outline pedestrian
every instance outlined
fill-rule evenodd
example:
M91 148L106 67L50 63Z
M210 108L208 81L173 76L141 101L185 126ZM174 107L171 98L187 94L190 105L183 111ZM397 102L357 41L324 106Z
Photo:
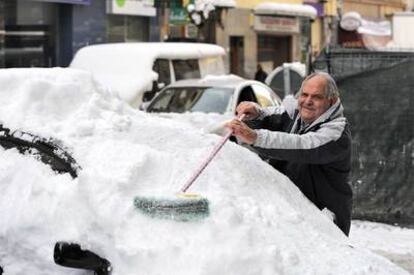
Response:
M351 137L348 123L343 114L343 107L340 101L338 88L332 77L326 73L319 72L309 75L303 82L296 101L292 96L285 99L282 106L263 108L252 102L241 102L237 108L237 114L246 114L244 122L234 119L226 124L241 141L251 145L262 157L267 158L271 164L291 179L304 194L310 200L320 209L333 215L333 219L336 225L347 235L349 234L351 217L352 197L352 190L348 182L351 165Z
M265 81L268 75L267 74L263 69L261 65L259 63L257 66L257 71L256 71L254 79L263 83L265 83Z

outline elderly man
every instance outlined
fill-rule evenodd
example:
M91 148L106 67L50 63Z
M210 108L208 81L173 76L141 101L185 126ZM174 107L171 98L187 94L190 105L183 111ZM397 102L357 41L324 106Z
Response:
M246 123L235 119L225 125L232 130L234 135L244 142L253 146L262 157L269 159L269 163L275 167L290 178L306 196L310 200L320 209L333 214L335 224L348 236L350 228L352 197L352 190L348 182L348 177L350 172L351 146L351 137L349 127L346 119L343 115L343 109L339 97L339 93L335 82L329 74L318 72L308 76L303 82L297 101L292 98L285 100L282 107L260 108L257 104L250 102L241 102L237 108L238 115L245 114Z

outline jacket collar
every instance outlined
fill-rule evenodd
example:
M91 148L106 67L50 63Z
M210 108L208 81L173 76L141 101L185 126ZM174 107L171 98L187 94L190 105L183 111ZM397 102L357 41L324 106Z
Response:
M327 121L330 121L339 117L343 117L343 107L341 103L340 98L338 98L335 104L334 104L326 111L314 121L303 129L302 132L306 132L310 129L317 125L319 125ZM295 121L292 128L291 129L291 133L293 132L297 132L300 127L301 120L300 116L298 111L296 116Z

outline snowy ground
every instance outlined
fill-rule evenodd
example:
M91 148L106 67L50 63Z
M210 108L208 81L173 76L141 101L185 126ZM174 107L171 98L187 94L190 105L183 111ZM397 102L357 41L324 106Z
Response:
M414 229L406 228L384 224L364 221L353 220L350 235L351 242L355 244L355 246L366 248L389 259L390 260L408 271L412 274L414 274Z

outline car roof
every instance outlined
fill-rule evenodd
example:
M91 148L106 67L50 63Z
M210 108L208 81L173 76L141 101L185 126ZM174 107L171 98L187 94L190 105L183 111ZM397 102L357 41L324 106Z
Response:
M250 81L235 75L230 75L216 76L210 75L200 79L192 79L180 80L175 82L168 85L169 88L180 87L212 87L210 86L221 87L234 88L243 83L246 82Z

